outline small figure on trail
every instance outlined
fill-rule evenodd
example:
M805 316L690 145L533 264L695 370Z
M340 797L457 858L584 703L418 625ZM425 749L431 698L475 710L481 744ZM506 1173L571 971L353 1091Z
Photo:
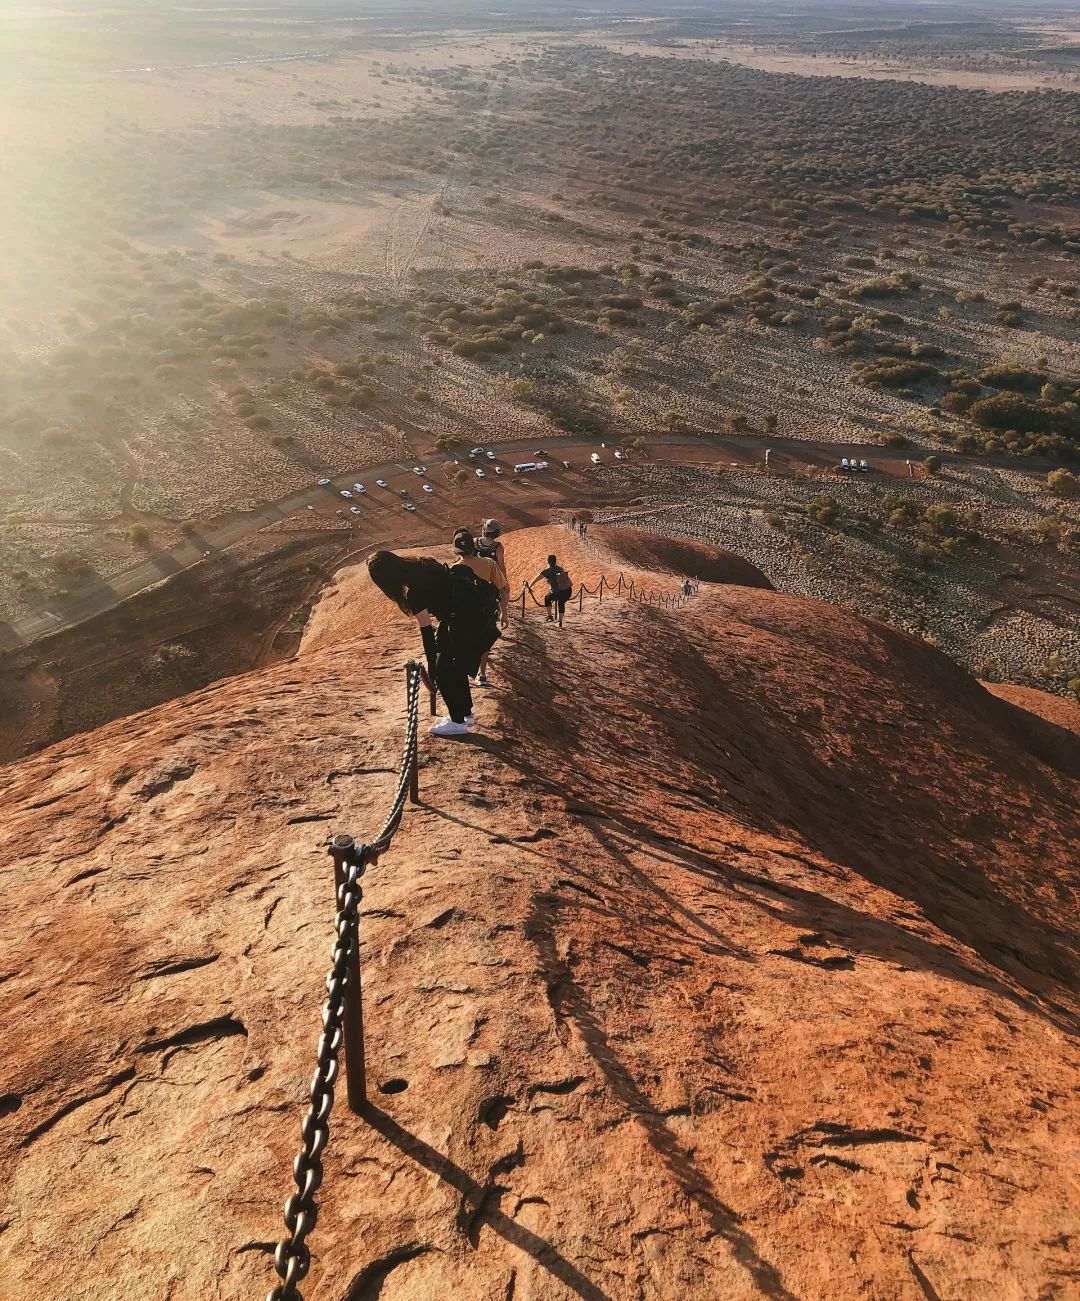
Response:
M583 538L587 536L588 526L588 521L583 519L580 524L580 534Z
M483 522L481 535L475 539L476 553L478 557L493 560L506 579L505 548L499 539L501 527L497 520L488 519ZM479 686L487 688L490 684L486 671L489 655L481 656L479 674L477 681ZM508 584L501 594L502 626L506 627L509 589Z
M554 604L557 608L558 625L562 628L566 603L573 593L572 579L567 571L558 564L556 555L549 555L547 567L541 571L532 582L536 582L543 577L549 585L549 591L544 600L547 621L554 621L552 610Z
M469 677L477 673L481 657L488 652L501 635L496 624L500 603L497 585L476 573L473 567L459 562L450 567L431 557L406 558L389 551L377 551L368 560L369 573L376 586L405 613L415 617L421 633L430 678L441 695L449 715L441 719L429 730L438 737L465 736L474 722Z
M691 596L693 592L693 586L689 578L684 581L683 588L683 595L687 597Z

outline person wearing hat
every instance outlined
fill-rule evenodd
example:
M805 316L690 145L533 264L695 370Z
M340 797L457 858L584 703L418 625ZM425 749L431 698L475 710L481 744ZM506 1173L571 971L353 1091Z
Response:
M481 534L475 540L475 549L478 556L494 561L505 579L506 572L505 555L505 548L500 540L501 526L495 518L483 521ZM486 687L490 685L486 670L489 655L485 654L481 660L477 682L479 686ZM507 609L509 593L509 586L506 582L506 588L500 589L502 626L507 626Z

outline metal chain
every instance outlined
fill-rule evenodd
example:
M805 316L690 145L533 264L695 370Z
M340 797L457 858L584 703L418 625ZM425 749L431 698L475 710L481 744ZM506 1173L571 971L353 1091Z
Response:
M334 925L336 936L326 983L327 997L322 1009L322 1033L317 1044L316 1065L310 1088L310 1104L301 1128L302 1144L292 1166L296 1191L284 1203L284 1222L289 1235L276 1245L273 1265L281 1281L267 1293L266 1301L304 1301L299 1286L309 1271L311 1255L306 1240L317 1224L318 1211L315 1197L323 1178L322 1156L329 1139L329 1121L339 1067L350 956L358 940L359 906L363 896L359 880L368 865L388 848L400 823L418 761L418 738L421 667L415 660L407 666L405 741L398 784L391 810L380 833L370 843L356 845L346 861L345 875L336 889L337 912Z
M358 880L368 861L368 846L360 845L337 891L338 912L334 923L337 936L332 952L332 965L326 979L327 998L322 1009L323 1032L317 1044L317 1062L310 1089L310 1106L301 1128L302 1145L292 1167L297 1191L285 1201L284 1220L289 1236L278 1243L274 1255L275 1270L282 1282L268 1292L266 1301L303 1301L299 1286L310 1268L310 1251L305 1240L318 1221L315 1197L323 1178L322 1156L329 1138L329 1117L333 1105L342 1039L348 963L352 947L357 941L358 908L363 894Z

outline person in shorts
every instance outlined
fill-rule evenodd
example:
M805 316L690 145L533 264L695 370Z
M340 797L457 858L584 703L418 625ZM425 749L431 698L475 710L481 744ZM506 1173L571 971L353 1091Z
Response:
M544 579L548 583L549 591L544 599L547 621L554 621L553 606L557 609L557 622L562 628L566 603L573 593L572 581L567 571L559 564L555 555L549 555L547 567L540 572L534 582Z

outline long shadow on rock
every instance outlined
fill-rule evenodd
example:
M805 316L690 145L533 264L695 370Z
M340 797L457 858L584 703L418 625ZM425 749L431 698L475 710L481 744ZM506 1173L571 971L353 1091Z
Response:
M551 1275L584 1301L612 1301L612 1299L563 1256L545 1239L534 1233L492 1205L493 1186L480 1183L445 1155L405 1129L388 1114L371 1104L366 1104L363 1114L368 1123L392 1145L456 1190L471 1209L470 1218L475 1232L481 1223L489 1227L508 1243L531 1257Z

